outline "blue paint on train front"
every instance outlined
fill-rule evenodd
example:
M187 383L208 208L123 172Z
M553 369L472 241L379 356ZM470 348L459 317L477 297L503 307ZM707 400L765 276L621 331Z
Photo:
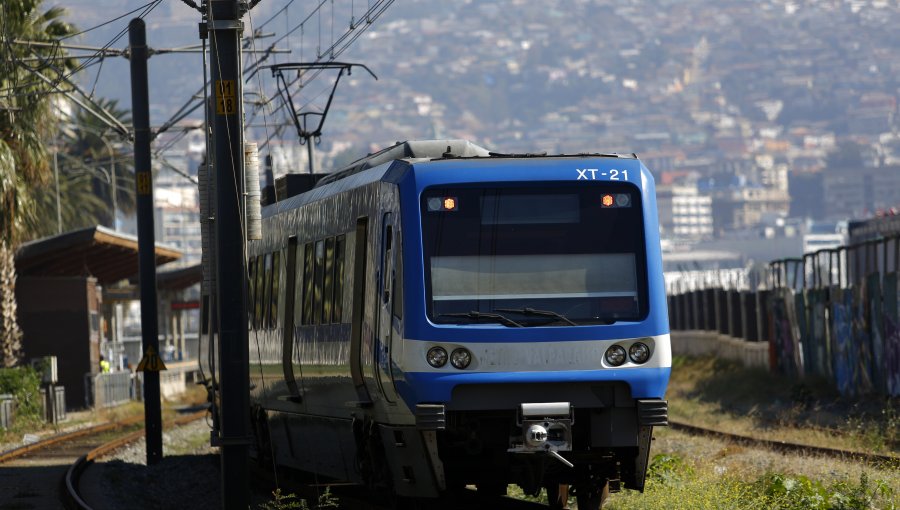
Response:
M404 267L404 338L422 341L457 343L482 342L524 343L554 341L587 341L624 339L663 335L669 332L666 297L663 282L655 190L652 176L644 165L637 159L559 157L528 160L482 159L441 160L424 163L396 163L387 179L399 185L404 237L403 247ZM424 189L437 186L481 186L492 183L503 183L512 186L539 186L547 182L568 183L608 181L614 170L619 183L628 182L640 189L643 217L648 293L648 315L641 321L622 321L609 325L590 325L570 327L552 327L510 328L497 324L435 324L427 318L422 245L423 241L420 202ZM393 366L395 384L401 396L410 408L421 402L448 402L455 385L464 384L623 381L629 384L634 398L663 398L671 368L636 368L569 371L492 373L465 372L447 373L404 373L402 367Z
M601 174L609 175L613 169L618 171L619 182L628 182L638 186L642 196L647 272L660 278L648 278L649 315L641 322L604 326L614 331L609 333L594 331L587 333L565 332L565 328L557 328L552 335L562 340L630 338L668 333L667 305L662 279L662 268L655 194L653 179L648 170L637 159L597 158L564 158L537 158L533 160L445 160L413 165L407 171L394 174L401 193L401 210L404 227L403 255L405 261L410 261L404 272L405 308L408 312L404 325L406 338L460 341L463 337L475 341L516 341L520 338L536 340L538 335L518 337L522 332L496 332L497 328L465 327L435 325L427 319L425 298L420 201L421 195L426 188L444 185L482 185L486 183L539 186L547 182L591 182L602 181ZM586 168L596 169L597 179L579 179L579 170Z

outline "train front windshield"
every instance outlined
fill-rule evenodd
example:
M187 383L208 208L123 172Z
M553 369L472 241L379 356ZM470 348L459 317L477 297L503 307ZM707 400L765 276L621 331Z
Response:
M647 314L646 263L641 199L638 187L625 183L602 182L560 186L548 183L538 187L463 187L429 188L422 195L423 245L428 316L435 324L501 324L507 326L569 326L642 320Z

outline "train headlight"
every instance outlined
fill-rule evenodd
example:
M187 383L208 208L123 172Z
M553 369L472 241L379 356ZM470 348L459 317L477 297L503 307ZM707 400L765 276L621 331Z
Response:
M445 349L439 346L435 346L428 350L426 357L428 364L435 368L439 368L443 367L446 363L448 359L447 353Z
M464 369L468 367L471 362L472 358L471 353L467 349L463 348L458 348L452 352L450 357L450 361L453 366L458 369Z
M636 342L630 346L629 351L629 356L632 361L638 364L642 364L648 360L650 356L650 351L649 347L645 344L641 342Z
M622 346L618 345L614 345L609 347L605 354L605 358L608 363L612 366L620 366L625 362L627 358L627 354L625 350Z

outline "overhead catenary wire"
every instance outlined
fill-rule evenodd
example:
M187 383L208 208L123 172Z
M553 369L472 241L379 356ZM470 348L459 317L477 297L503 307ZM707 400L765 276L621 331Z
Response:
M89 66L104 58L107 51L127 33L127 28L125 28L103 46L95 51L93 58L88 57L71 71L64 70L54 67L56 74L52 79L40 73L39 69L33 68L20 61L15 62L41 81L47 84L50 88L66 95L74 102L92 113L109 125L110 124L118 131L128 134L128 129L109 115L104 118L103 114L108 112L99 107L99 112L88 107L82 102L70 95L71 91L65 91L61 88L61 84L65 83L84 97L88 103L98 107L93 100L92 94L86 94L77 87L71 79L75 75ZM145 17L163 0L153 0L153 1L116 19L120 18L141 10L140 19ZM59 49L60 43L58 41L51 43L43 43ZM43 61L41 67L51 67L47 61ZM39 58L41 55L36 54Z
M263 109L263 121L266 136L268 139L269 133L269 129L268 125L269 119L265 109ZM263 91L262 79L260 74L256 72L255 76L257 80L257 85L260 91ZM256 30L254 30L252 12L248 12L248 18L250 25L251 33L256 33ZM251 48L255 50L255 39L250 39ZM260 59L257 59L257 64L256 69L259 69L259 63ZM274 47L274 43L273 45L269 47Z
M108 25L146 8L152 4L157 2L157 0L153 0L126 13L106 21L90 28L68 35L61 37L60 40L65 40L90 32Z
M365 23L361 22L357 24L351 23L348 29L327 48L323 51L319 48L318 54L315 63L323 62L323 56L327 56L326 62L331 62L342 54L393 4L394 0L379 0L370 4L364 15ZM288 83L287 88L291 88L305 78L307 84L314 80L321 74L322 70L315 70L307 77L307 73L298 73L297 77ZM283 36L279 40L284 38L302 27L315 13L319 11L328 0L321 0L310 14L300 24ZM287 106L284 101L272 109L272 115L282 112ZM306 107L329 89L326 88L312 99L303 105L301 109ZM267 146L272 139L272 134L259 147ZM301 36L301 60L302 58L303 39ZM255 105L256 110L266 105ZM356 14L351 11L353 18ZM251 114L252 118L256 111Z
M57 77L58 82L54 86L54 87L63 81L71 81L70 78L94 63L98 59L104 58L103 53L119 41L128 31L127 27L122 30L108 42L102 46L101 50L97 51L94 58L89 58L74 69ZM142 19L155 9L163 0L154 0L141 8L131 12L141 11L138 17Z
M394 0L379 0L369 5L357 23L355 13L355 3L351 8L351 17L348 30L335 40L324 52L320 51L315 62L321 62L326 55L329 61L340 56L346 50L384 13ZM266 50L256 50L254 46L248 54L262 54L244 68L244 76L249 79L255 76L268 58L277 53L276 46L289 38L299 30L301 32L300 49L302 59L306 33L304 29L305 25L324 8L325 4L333 0L319 0L312 9L302 19L269 44ZM202 106L197 97L209 86L208 80L199 91L193 94L170 120L166 121L154 137L166 131L177 122L189 116ZM294 0L291 0L263 23L251 30L250 42L260 36L260 31L283 13L287 12ZM275 97L269 97L264 103L254 104L247 116L251 123ZM280 136L281 131L277 130L268 134L265 141L260 144L260 149L265 148L274 137ZM278 103L268 112L271 117L282 113L283 105ZM306 83L313 81L321 73L318 70L305 79ZM328 88L315 95L314 100L322 95ZM292 80L290 87L296 86L297 80ZM310 102L303 106L308 106Z
M320 44L318 49L317 62L324 58L333 59L349 47L361 34L393 1L381 0L370 4L369 8L357 24L355 4L351 4L351 17L348 24L349 29L338 38L334 38L336 10L333 0L319 0L311 11L264 50L258 50L253 42L256 37L260 37L262 29L288 11L295 0L291 0L254 29L250 39L252 47L247 53L261 55L245 68L249 78L257 75L260 68L277 53L276 44L288 39L299 30L306 36L305 25L315 16L322 17L326 3L330 3L332 22L331 45L323 51ZM73 69L59 71L49 82L57 92L66 94L77 104L99 117L116 124L93 99L94 90L89 92L82 90L71 81L71 76L98 63L101 67L92 85L92 90L102 74L102 62L107 57L124 55L128 51L112 48L128 31L124 28L101 47L56 43L43 43L64 49L92 51L87 55L71 55L67 58L83 61ZM262 97L261 103L251 108L251 120L261 113L266 117L263 122L266 140L259 145L261 149L267 147L272 140L283 135L287 118L280 105L271 105L272 98L262 94L264 80L258 79L257 83ZM195 94L167 121L154 131L154 138L167 131L202 107ZM109 25L137 12L140 18L144 18L160 4L162 0L155 0L83 31L64 37L60 41ZM55 60L62 60L67 57L49 55L32 61L44 65ZM192 46L156 51L161 53L195 51ZM320 97L328 88L326 87L312 98L305 106ZM305 78L307 83L315 79L319 72ZM122 133L124 126L116 126L116 131ZM36 82L48 83L45 76ZM305 40L300 37L301 53ZM206 82L201 90L205 91L209 86ZM281 117L282 121L273 121L273 117ZM76 101L75 94L83 99Z

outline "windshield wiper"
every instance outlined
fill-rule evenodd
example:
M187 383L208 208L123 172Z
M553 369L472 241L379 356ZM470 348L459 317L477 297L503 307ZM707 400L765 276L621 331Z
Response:
M527 307L520 309L495 309L495 311L502 312L508 312L517 313L525 315L533 315L556 318L573 326L577 326L579 325L558 312L548 310L539 310Z
M437 316L446 317L466 317L475 320L486 319L501 323L507 326L518 327L523 327L523 325L500 314L494 313L489 313L474 311L459 313L442 313Z

